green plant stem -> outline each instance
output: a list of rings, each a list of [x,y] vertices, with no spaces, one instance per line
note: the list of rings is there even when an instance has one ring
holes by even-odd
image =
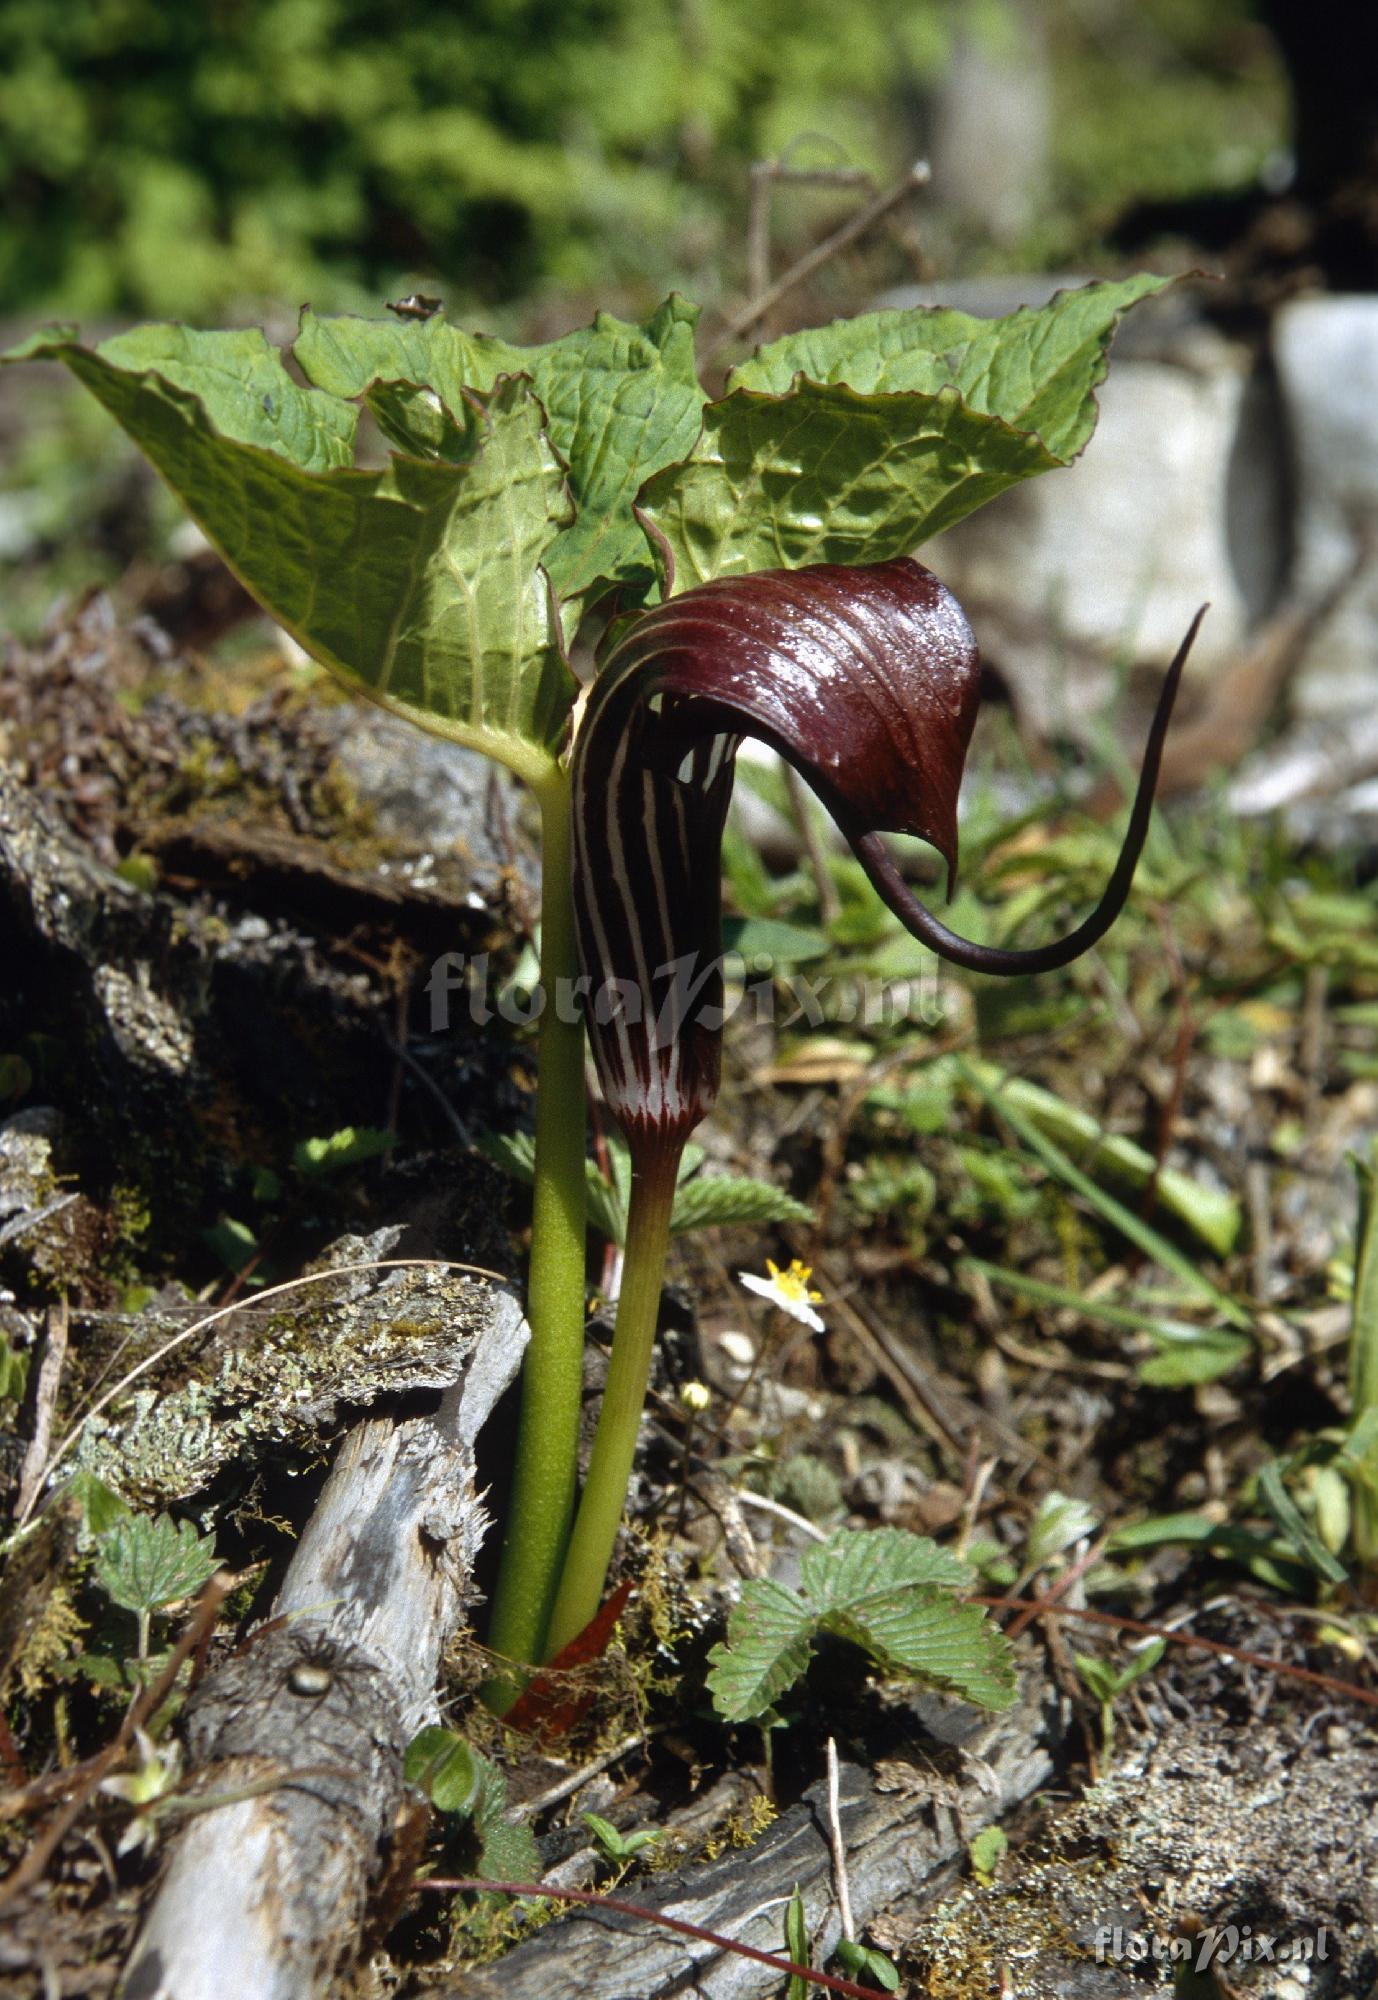
[[[634,1169],[629,1209],[622,1284],[608,1374],[590,1463],[547,1637],[547,1655],[553,1657],[593,1619],[598,1609],[626,1499],[655,1340],[680,1151],[677,1146]]]
[[[570,995],[578,970],[572,897],[569,780],[560,772],[538,792],[542,813],[542,920],[540,970],[545,999],[539,1030],[532,1239],[527,1304],[531,1336],[524,1367],[520,1422],[502,1558],[488,1637],[492,1650],[516,1662],[532,1664],[543,1659],[546,1629],[567,1541],[575,1491],[585,1329],[585,1205],[584,1032],[582,1020],[560,1019],[573,1010],[556,1004],[562,987]],[[520,1683],[505,1681],[487,1690],[491,1705],[502,1708],[514,1699]]]
[[[1368,1161],[1354,1160],[1360,1195],[1356,1241],[1352,1330],[1349,1348],[1349,1382],[1353,1426],[1378,1407],[1378,1140],[1373,1142]],[[1378,1565],[1378,1498],[1366,1484],[1355,1480],[1352,1489],[1352,1529],[1355,1552],[1366,1571]]]

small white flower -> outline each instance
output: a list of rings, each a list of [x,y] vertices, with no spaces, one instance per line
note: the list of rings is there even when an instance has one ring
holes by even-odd
[[[694,1380],[683,1383],[680,1387],[678,1394],[680,1405],[693,1414],[700,1414],[711,1408],[712,1394],[708,1386],[700,1381]]]
[[[122,1833],[116,1851],[119,1856],[138,1848],[153,1849],[158,1837],[157,1814],[147,1809],[175,1789],[181,1775],[181,1751],[175,1740],[160,1751],[143,1730],[135,1729],[138,1765],[133,1771],[100,1780],[98,1790],[133,1807],[133,1815]]]
[[[764,1278],[750,1272],[738,1272],[739,1281],[749,1290],[765,1298],[789,1316],[818,1332],[825,1330],[823,1320],[813,1309],[813,1305],[822,1303],[822,1294],[809,1288],[811,1269],[796,1259],[783,1272],[768,1258],[767,1265],[768,1277]]]

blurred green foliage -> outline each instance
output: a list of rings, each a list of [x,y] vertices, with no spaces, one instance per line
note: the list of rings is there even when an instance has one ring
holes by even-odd
[[[0,287],[8,304],[78,315],[143,313],[198,317],[311,298],[319,307],[351,305],[412,281],[443,280],[451,302],[519,299],[545,288],[612,298],[678,285],[711,299],[742,238],[748,162],[784,152],[891,176],[928,142],[935,92],[958,34],[997,48],[1020,0],[852,0],[843,19],[820,0],[486,0],[390,0],[209,0],[187,7],[142,0],[0,0],[0,192]],[[1280,134],[1277,60],[1242,0],[1046,0],[1054,98],[1051,206],[1032,247],[1075,255],[1117,201],[1249,178]]]
[[[220,0],[180,8],[151,0],[0,0],[0,174],[10,219],[0,238],[0,284],[8,301],[60,302],[63,312],[147,311],[176,316],[253,300],[347,302],[411,272],[443,272],[470,294],[509,295],[542,283],[607,291],[630,277],[689,267],[715,246],[710,181],[723,148],[737,160],[780,145],[814,124],[865,155],[889,151],[868,100],[893,100],[896,80],[919,73],[941,55],[941,5],[932,0],[865,0],[849,12],[845,36],[824,0],[760,0],[750,11],[729,0],[469,0],[459,9],[416,0]]]

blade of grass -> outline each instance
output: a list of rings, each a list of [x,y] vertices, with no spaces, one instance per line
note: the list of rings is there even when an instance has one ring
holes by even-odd
[[[1342,1584],[1348,1582],[1348,1571],[1321,1541],[1299,1510],[1284,1486],[1279,1463],[1275,1458],[1262,1467],[1258,1475],[1259,1498],[1286,1540],[1307,1565],[1326,1583]]]
[[[1036,1279],[976,1257],[964,1257],[957,1266],[957,1273],[969,1269],[1033,1302],[1073,1310],[1088,1320],[1129,1331],[1142,1332],[1160,1340],[1178,1342],[1201,1337],[1208,1331],[1185,1322],[1157,1317],[1145,1312],[1095,1299],[1089,1299],[1071,1289]]]
[[[1352,1329],[1349,1350],[1349,1384],[1353,1416],[1356,1424],[1367,1412],[1378,1409],[1378,1197],[1378,1140],[1374,1140],[1369,1161],[1354,1160],[1359,1196],[1359,1212],[1356,1228],[1356,1240]]]
[[[1001,1091],[991,1088],[976,1065],[961,1057],[956,1058],[959,1073],[1055,1177],[1090,1204],[1110,1226],[1208,1302],[1237,1329],[1250,1331],[1252,1323],[1249,1313],[1202,1272],[1190,1258],[1086,1175]]]
[[[1037,1084],[1008,1075],[995,1064],[983,1061],[972,1064],[991,1088],[1000,1090],[1003,1100],[1026,1114],[1033,1124],[1057,1145],[1091,1149],[1091,1157],[1083,1160],[1083,1167],[1101,1171],[1137,1191],[1153,1181],[1155,1163],[1151,1154],[1124,1135],[1109,1134],[1092,1115]],[[1240,1204],[1227,1193],[1201,1185],[1189,1175],[1165,1166],[1158,1174],[1155,1184],[1158,1203],[1223,1258],[1233,1249],[1241,1223]]]

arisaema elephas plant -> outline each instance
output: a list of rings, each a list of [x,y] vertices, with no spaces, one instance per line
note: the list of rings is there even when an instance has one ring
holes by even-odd
[[[959,606],[907,553],[1015,482],[1068,463],[1090,438],[1108,343],[1120,314],[1163,282],[1143,277],[1084,288],[994,322],[939,310],[879,313],[774,342],[735,370],[721,399],[709,402],[696,378],[692,309],[671,299],[641,328],[608,318],[542,347],[516,348],[431,319],[304,318],[291,352],[304,387],[260,334],[149,325],[88,348],[68,329],[45,329],[5,358],[62,360],[132,435],[246,587],[287,631],[352,688],[433,732],[498,758],[532,788],[543,827],[542,981],[546,998],[586,986],[597,1075],[633,1159],[625,1267],[607,1388],[584,1494],[575,1495],[584,1320],[584,1025],[547,1003],[539,1027],[533,1222],[523,1411],[490,1644],[518,1663],[550,1658],[596,1611],[618,1527],[649,1368],[678,1162],[689,1134],[715,1101],[719,1060],[719,847],[739,739],[753,734],[776,747],[817,791],[892,911],[937,952],[980,971],[1027,971],[1059,965],[1099,937],[1125,899],[1144,832],[1174,673],[1156,722],[1123,853],[1100,906],[1068,939],[1018,954],[957,939],[912,894],[880,839],[889,830],[923,836],[956,868],[956,797],[977,700],[977,650]],[[613,610],[606,655],[579,714],[568,646],[592,605]],[[361,408],[393,448],[382,466],[355,465]]]

